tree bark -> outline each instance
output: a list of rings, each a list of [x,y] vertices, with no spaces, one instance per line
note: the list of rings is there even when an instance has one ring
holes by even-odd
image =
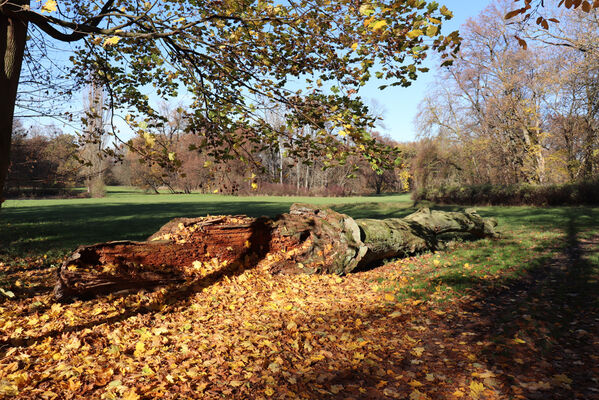
[[[68,301],[74,298],[89,298],[99,294],[148,288],[174,283],[200,281],[205,283],[257,266],[268,268],[272,273],[344,274],[387,258],[401,257],[423,251],[436,249],[450,235],[466,235],[473,238],[494,237],[496,222],[481,218],[473,209],[462,212],[445,212],[423,209],[406,217],[379,220],[369,219],[355,219],[330,209],[295,203],[289,212],[273,219],[242,216],[227,216],[175,219],[168,223],[144,242],[119,241],[79,247],[60,267],[54,296],[61,301]]]
[[[18,85],[27,37],[27,22],[19,19],[8,17],[4,12],[4,8],[10,8],[14,9],[29,5],[29,0],[14,0],[9,3],[1,5],[0,12],[0,54],[2,58],[0,65],[0,96],[1,100],[0,105],[0,207],[4,200],[3,195],[10,162],[10,152],[14,112]]]

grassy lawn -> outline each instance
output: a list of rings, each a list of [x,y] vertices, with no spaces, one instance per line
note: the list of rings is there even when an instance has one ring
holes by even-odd
[[[244,214],[255,217],[262,216],[273,216],[288,211],[291,204],[298,202],[337,205],[337,209],[346,210],[350,214],[359,216],[366,215],[374,217],[390,215],[404,215],[411,202],[408,195],[342,198],[274,197],[259,196],[251,197],[238,197],[207,194],[175,195],[166,194],[152,195],[128,188],[110,187],[105,198],[91,199],[7,200],[0,212],[0,255],[15,257],[21,256],[60,255],[72,250],[79,245],[119,239],[143,240],[172,218],[230,214]]]
[[[450,244],[447,249],[397,260],[388,260],[384,265],[341,278],[333,276],[274,276],[265,270],[250,269],[186,294],[166,290],[59,305],[52,302],[51,291],[59,259],[78,245],[117,239],[144,239],[173,217],[225,214],[274,215],[286,211],[293,202],[325,204],[357,218],[402,217],[416,210],[407,195],[348,198],[236,197],[212,195],[147,195],[131,190],[113,188],[105,199],[39,200],[11,200],[0,212],[0,288],[13,295],[0,294],[0,397],[39,398],[150,399],[155,398],[413,398],[418,399],[599,398],[599,208],[575,207],[538,208],[528,207],[479,207],[482,216],[497,218],[501,238]]]

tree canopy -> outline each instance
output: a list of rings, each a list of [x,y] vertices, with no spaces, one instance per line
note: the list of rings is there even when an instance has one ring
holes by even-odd
[[[253,150],[285,141],[292,151],[309,148],[341,161],[353,153],[362,153],[376,167],[381,165],[378,155],[383,150],[368,133],[374,122],[356,92],[373,76],[384,79],[388,85],[408,86],[424,69],[421,64],[431,51],[439,53],[446,62],[459,45],[459,33],[442,34],[441,25],[453,15],[446,7],[420,0],[367,2],[315,0],[294,0],[282,3],[270,0],[166,1],[107,1],[51,0],[36,4],[23,0],[14,0],[0,4],[0,19],[11,29],[22,30],[28,26],[32,40],[74,42],[71,77],[79,85],[88,84],[90,80],[107,88],[107,106],[126,110],[126,122],[146,141],[149,156],[164,156],[172,162],[176,154],[160,154],[160,149],[153,149],[153,137],[146,129],[163,122],[152,106],[150,91],[163,98],[175,98],[185,91],[191,100],[187,129],[204,138],[200,146],[219,159],[246,158]],[[7,59],[22,60],[25,36],[21,35],[4,53],[5,67],[20,71],[20,65],[8,65]],[[285,124],[273,126],[263,118],[265,108],[276,106],[284,116]],[[1,128],[3,158],[7,153],[6,137],[10,137],[11,129],[5,120]],[[0,32],[0,42],[13,40],[6,29]],[[6,74],[14,87],[15,73]],[[2,164],[0,186],[6,172]],[[26,64],[44,61],[25,59]],[[13,100],[9,101],[12,121]]]

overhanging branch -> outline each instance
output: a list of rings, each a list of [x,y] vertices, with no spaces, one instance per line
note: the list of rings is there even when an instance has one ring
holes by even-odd
[[[0,13],[10,17],[30,22],[55,39],[66,42],[78,41],[90,33],[100,33],[104,30],[98,28],[99,23],[103,20],[112,9],[115,0],[108,0],[104,5],[98,15],[92,18],[85,23],[81,24],[62,20],[49,16],[42,15],[30,10],[30,8],[23,5],[19,5],[12,3],[5,3],[0,6]],[[54,24],[71,29],[73,32],[67,34],[56,29],[50,24]]]

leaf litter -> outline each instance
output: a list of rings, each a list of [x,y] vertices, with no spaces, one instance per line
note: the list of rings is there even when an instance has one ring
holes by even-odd
[[[104,297],[62,305],[52,301],[51,292],[56,268],[50,259],[19,260],[19,265],[0,265],[4,288],[14,296],[0,294],[0,397],[27,399],[162,399],[195,398],[284,399],[301,398],[364,399],[368,398],[429,399],[578,398],[599,399],[599,319],[596,296],[585,296],[586,292],[597,288],[596,271],[585,276],[583,287],[572,286],[579,280],[561,286],[554,283],[584,273],[580,254],[559,253],[520,280],[477,286],[443,300],[440,295],[442,285],[430,279],[430,297],[404,296],[402,291],[412,283],[415,273],[451,266],[451,251],[442,257],[431,254],[391,262],[379,268],[346,276],[272,275],[266,265],[223,278],[208,286],[181,288],[166,287],[153,292]],[[490,281],[497,280],[501,272],[472,269],[470,261],[463,270]],[[583,249],[596,249],[596,239],[581,244]]]

